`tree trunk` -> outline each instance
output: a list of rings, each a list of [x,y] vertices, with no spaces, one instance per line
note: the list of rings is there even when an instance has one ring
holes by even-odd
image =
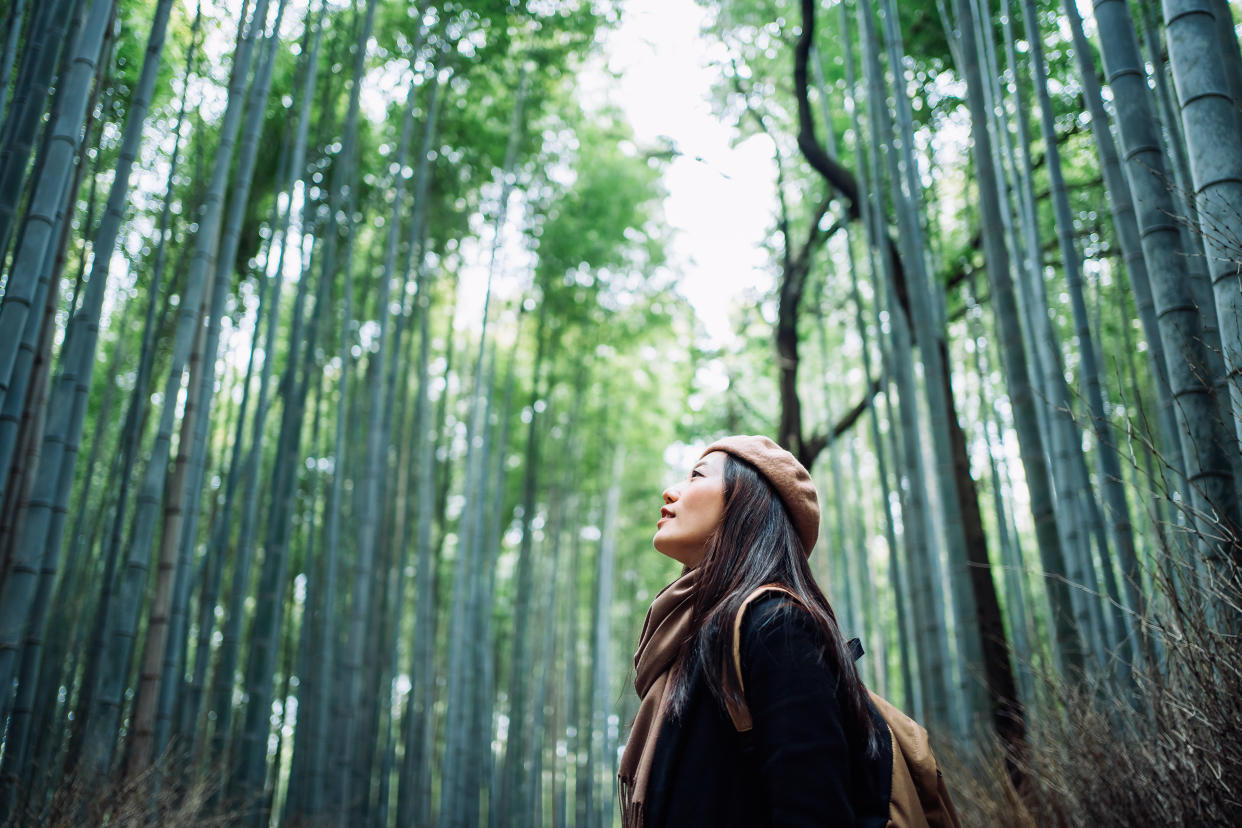
[[[250,443],[242,468],[242,512],[233,565],[233,577],[218,655],[218,666],[210,695],[217,718],[212,754],[221,756],[228,738],[228,724],[231,720],[231,690],[237,665],[244,612],[244,599],[250,585],[256,519],[259,503],[258,483],[261,470],[264,429],[270,409],[271,381],[275,368],[275,346],[280,304],[275,296],[270,304],[262,367]],[[179,725],[182,736],[189,741],[191,756],[200,730],[196,725],[207,673],[211,622],[204,624],[205,613],[213,613],[223,568],[221,561],[204,601],[212,606],[200,609],[199,635],[193,675]],[[306,180],[305,163],[310,120],[309,114],[318,72],[316,68],[323,27],[322,10],[316,21],[316,35],[307,62],[308,66],[286,192],[292,193],[298,178]],[[305,306],[310,290],[312,267],[317,261],[313,244],[309,255],[304,254],[289,329],[290,353],[281,385],[286,391],[286,408],[297,382],[298,348],[304,335]],[[302,210],[297,226],[296,245],[301,250],[304,234],[316,235],[312,218],[317,202],[304,191]],[[229,543],[230,507],[227,502],[219,515],[212,543],[222,556]],[[282,255],[287,247],[292,206],[291,200],[282,219]],[[284,259],[277,264],[275,292],[278,298],[283,281]]]
[[[80,16],[82,0],[53,0],[48,4],[38,3],[35,7],[9,113],[3,125],[3,147],[0,151],[0,264],[4,261],[22,192],[33,143],[51,98],[48,94],[62,45],[67,44],[71,49],[78,40],[73,22]],[[91,17],[96,27],[86,38],[102,40],[105,16]],[[0,396],[8,389],[8,371],[4,359],[0,359]],[[89,80],[82,86],[76,76],[71,84],[84,96]],[[9,279],[19,274],[15,255]],[[67,174],[69,168],[64,164],[51,174]],[[13,331],[11,322],[0,330]],[[3,306],[8,306],[7,290]],[[10,314],[19,312],[16,304]]]
[[[928,402],[949,565],[948,572],[957,623],[959,670],[958,690],[966,715],[964,734],[973,727],[973,722],[991,705],[999,733],[1007,743],[1021,740],[1021,713],[1011,708],[1000,714],[1001,708],[1012,704],[1013,683],[1003,631],[997,618],[979,614],[991,605],[977,601],[969,562],[980,553],[959,558],[959,554],[972,552],[966,542],[966,527],[954,466],[952,426],[956,421],[941,383],[926,380],[922,386]],[[943,327],[932,324],[939,314],[926,262],[919,218],[922,208],[922,187],[912,146],[914,138],[912,115],[907,94],[895,4],[884,4],[884,21],[898,117],[904,170],[900,169],[893,145],[886,142],[889,178],[897,215],[912,312],[910,316],[927,377],[948,376]],[[885,135],[894,135],[886,106],[879,104],[872,111]],[[877,55],[872,48],[872,85],[878,92],[884,88]],[[875,44],[873,17],[861,14],[865,44]],[[1000,654],[988,652],[992,659],[999,657],[997,665],[983,659],[984,647],[999,634]],[[985,545],[980,556],[985,567],[989,564]],[[876,94],[877,104],[886,96]],[[1009,732],[1015,722],[1018,731]]]
[[[601,827],[611,823],[611,815],[614,810],[613,795],[615,788],[613,768],[615,753],[608,717],[612,692],[610,666],[612,661],[611,646],[611,614],[616,547],[616,529],[625,459],[624,447],[619,443],[614,453],[605,501],[596,572],[592,651],[591,700],[591,754],[595,771],[590,780],[600,800],[588,817],[588,825]],[[617,420],[623,422],[625,418],[622,414]],[[605,772],[600,779],[600,770]]]
[[[133,472],[149,409],[150,385],[154,367],[158,334],[164,330],[172,308],[171,298],[176,288],[169,291],[158,314],[156,310],[166,267],[174,191],[174,175],[178,169],[186,96],[183,92],[170,164],[169,182],[163,200],[143,326],[139,362],[125,417],[117,443],[119,468],[114,509],[102,551],[104,566],[99,588],[99,599],[95,608],[89,647],[78,694],[68,754],[75,764],[85,737],[85,724],[92,706],[106,643],[106,625],[112,601]]]
[[[95,240],[95,262],[82,307],[76,313],[66,336],[66,347],[50,406],[51,418],[50,426],[44,436],[34,495],[27,511],[20,543],[34,552],[45,550],[34,604],[29,615],[28,651],[22,659],[29,664],[23,679],[22,694],[33,693],[38,672],[49,598],[57,569],[57,562],[86,410],[86,399],[91,383],[99,325],[99,318],[107,281],[110,252],[114,249],[127,198],[129,175],[139,146],[163,46],[171,1],[164,0],[157,6],[138,86],[129,112],[105,219]],[[22,757],[28,718],[14,723],[6,743],[6,759]]]
[[[336,275],[338,226],[337,219],[342,210],[352,217],[357,193],[344,183],[352,180],[357,129],[359,86],[374,13],[374,0],[369,0],[363,25],[357,38],[349,106],[340,151],[333,164],[328,224],[323,235],[323,250],[316,264],[321,267],[312,330],[299,368],[292,358],[286,368],[285,389],[297,389],[286,398],[274,470],[259,593],[245,678],[249,697],[241,737],[235,756],[230,788],[239,801],[258,800],[266,780],[266,754],[277,640],[284,609],[283,593],[289,552],[289,537],[306,396],[315,350],[315,341],[322,323],[332,278]],[[348,388],[352,276],[353,222],[348,225],[342,255],[344,261],[345,315],[342,330],[341,405],[349,399]],[[343,452],[333,458],[334,489],[339,485],[336,478],[344,474]],[[331,504],[325,519],[329,527],[334,518]],[[266,818],[259,810],[251,814],[254,821]]]
[[[1002,561],[1006,611],[1009,637],[1012,642],[1019,701],[1025,711],[1033,711],[1036,706],[1035,683],[1033,667],[1033,650],[1030,640],[1033,628],[1028,621],[1025,575],[1021,546],[1017,533],[1013,529],[1005,503],[1003,482],[996,458],[1003,454],[995,421],[995,405],[988,396],[986,378],[990,377],[989,367],[983,360],[984,342],[975,325],[971,325],[970,338],[973,343],[976,373],[981,379],[979,416],[985,442],[988,448],[989,469],[992,482],[992,497]],[[972,314],[968,314],[968,320],[978,319]],[[971,290],[973,302],[974,286],[972,282]]]
[[[0,312],[0,392],[11,393],[8,383],[16,360],[18,344],[56,226],[56,215],[62,204],[92,81],[102,46],[104,31],[112,10],[112,0],[93,0],[85,31],[77,45],[71,71],[63,80],[64,92],[58,103],[55,127],[43,172],[35,186],[29,210],[30,221],[19,242]],[[27,548],[4,582],[4,596],[0,603],[0,686],[9,689],[17,649],[25,628],[33,595],[30,581],[37,576],[43,549],[39,547]],[[50,469],[59,472],[58,463],[48,460]]]
[[[1096,0],[1094,7],[1106,69],[1117,107],[1117,118],[1134,195],[1143,249],[1151,279],[1153,296],[1176,412],[1199,555],[1214,568],[1236,559],[1237,545],[1222,539],[1242,526],[1229,451],[1235,444],[1235,431],[1218,417],[1204,341],[1202,321],[1183,270],[1183,252],[1165,172],[1166,166],[1156,129],[1157,122],[1140,61],[1136,36],[1128,7],[1119,0]]]
[[[939,546],[931,516],[920,436],[919,415],[910,338],[911,328],[906,310],[896,300],[897,256],[894,247],[880,241],[885,238],[883,184],[879,164],[879,148],[882,143],[880,117],[868,118],[870,148],[866,166],[866,178],[871,196],[865,206],[865,225],[874,255],[872,270],[875,296],[887,296],[894,369],[901,414],[900,434],[904,444],[904,473],[906,477],[902,503],[903,539],[911,576],[915,641],[919,653],[920,713],[933,731],[943,734],[955,732],[958,718],[953,700],[957,697],[950,689],[952,671],[945,628]],[[873,107],[886,107],[872,83],[867,98]],[[804,4],[804,20],[810,22],[809,11]],[[867,77],[874,81],[874,70]],[[867,13],[859,6],[859,14]]]
[[[1106,502],[1113,543],[1121,561],[1126,586],[1125,605],[1134,615],[1126,616],[1117,608],[1114,622],[1120,625],[1111,644],[1117,648],[1124,664],[1131,663],[1134,654],[1130,644],[1137,632],[1133,624],[1126,624],[1126,618],[1145,618],[1145,601],[1140,591],[1141,577],[1121,471],[1120,458],[1104,406],[1095,342],[1091,330],[1082,288],[1081,259],[1073,241],[1074,227],[1056,139],[1054,119],[1047,81],[1047,73],[1034,5],[1030,0],[1023,0],[1022,6],[1031,63],[1031,72],[1039,102],[1041,131],[1045,142],[1045,165],[1049,172],[1058,239],[1078,339],[1079,365],[1086,399],[1098,445],[1099,478]],[[1106,584],[1111,584],[1111,561],[1103,561]]]
[[[23,30],[23,22],[27,21],[26,14],[27,0],[16,0],[10,4],[6,21],[6,32],[4,51],[0,59],[0,124],[4,123],[6,106],[8,102],[8,91],[11,83],[12,69],[17,50],[18,40]]]
[[[160,496],[163,487],[175,409],[183,372],[199,322],[199,311],[204,302],[207,286],[207,266],[218,245],[221,207],[233,148],[241,118],[241,86],[248,74],[254,40],[249,36],[241,38],[235,55],[228,98],[215,165],[201,215],[185,291],[179,310],[171,364],[155,446],[147,466],[132,529],[127,566],[109,613],[114,617],[105,623],[111,638],[108,650],[108,668],[100,677],[101,685],[88,723],[87,746],[83,754],[88,774],[94,775],[106,772],[122,696],[126,665],[129,661],[139,611]],[[258,0],[252,20],[261,21],[266,17],[267,0]]]
[[[185,455],[185,468],[182,486],[172,486],[167,498],[176,498],[178,521],[165,520],[157,589],[150,611],[142,672],[131,723],[131,767],[136,769],[155,759],[155,721],[163,679],[179,685],[182,635],[175,621],[185,616],[190,571],[198,535],[197,529],[206,459],[206,442],[214,391],[221,319],[231,281],[239,236],[254,170],[258,138],[270,86],[279,30],[285,6],[283,0],[278,5],[272,31],[260,56],[246,106],[249,116],[240,144],[237,171],[232,186],[228,215],[217,251],[213,254],[214,280],[198,370],[190,370],[188,397],[196,401],[193,409],[187,401],[183,423],[189,423],[179,447],[178,464]],[[262,35],[266,21],[258,18],[256,38]]]
[[[1242,438],[1242,282],[1239,278],[1239,245],[1242,241],[1242,218],[1237,209],[1242,200],[1242,136],[1239,132],[1238,97],[1242,89],[1230,87],[1237,82],[1237,42],[1227,4],[1204,0],[1163,0],[1169,58],[1177,91],[1197,209],[1198,227],[1213,287],[1225,370],[1225,383],[1231,400],[1233,429]],[[1242,562],[1242,545],[1235,539],[1232,559],[1235,564]],[[1237,443],[1224,448],[1236,456]],[[1226,41],[1232,41],[1232,50],[1225,49]]]
[[[38,271],[31,276],[36,282],[25,325],[13,331],[0,331],[0,348],[9,332],[18,343],[7,390],[0,394],[0,580],[12,565],[13,547],[19,535],[41,446],[45,399],[38,398],[46,393],[52,336],[45,326],[53,321],[59,305],[59,282],[63,272],[64,254],[77,210],[77,194],[88,163],[87,149],[92,140],[92,124],[101,86],[107,86],[108,71],[91,81],[91,93],[85,105],[85,127],[80,141],[76,132],[70,137],[74,145],[70,171],[55,202],[47,205],[54,223]],[[50,99],[51,113],[30,173],[32,190],[42,178],[50,156],[57,147],[57,118],[67,86],[60,82]],[[113,40],[111,18],[100,51],[100,64],[105,65]],[[74,51],[68,48],[61,57],[60,76],[64,80]],[[71,40],[79,33],[83,9],[78,8],[70,25]],[[19,243],[29,228],[33,213],[28,208],[18,232]]]
[[[912,624],[905,604],[911,594],[908,585],[908,575],[900,560],[886,454],[879,426],[879,418],[874,404],[867,407],[870,431],[877,462],[877,469],[885,515],[884,529],[887,548],[890,579],[893,588],[900,666],[905,709],[915,710],[917,693],[913,676],[911,644],[914,637],[911,633]],[[851,286],[851,297],[855,312],[854,317],[860,336],[864,378],[868,389],[874,384],[869,337],[858,279],[857,264],[849,228],[845,228]],[[848,12],[842,3],[840,11],[847,91],[851,98],[851,121],[861,161],[862,134],[858,114],[854,62]],[[819,85],[823,99],[824,117],[827,123],[828,111],[825,84],[820,81]],[[881,382],[890,413],[889,383]],[[882,329],[877,325],[881,349],[883,345]],[[817,71],[821,65],[818,60],[815,64]],[[865,165],[859,163],[859,170],[865,169]]]
[[[522,535],[518,555],[513,613],[512,652],[510,667],[508,725],[500,787],[493,811],[502,814],[519,814],[519,825],[528,825],[531,815],[529,810],[515,804],[529,802],[527,787],[535,783],[524,766],[529,760],[527,723],[530,719],[526,701],[530,673],[527,666],[531,660],[531,637],[527,624],[533,622],[534,560],[532,526],[536,505],[535,498],[538,482],[539,445],[538,436],[542,422],[537,405],[542,397],[542,377],[546,335],[547,295],[545,291],[539,310],[530,397],[527,407],[530,413],[527,429],[522,485],[523,499],[521,522]]]
[[[368,370],[367,389],[369,408],[365,457],[362,469],[361,500],[352,601],[342,668],[348,677],[345,705],[346,717],[343,723],[344,754],[341,758],[344,791],[358,790],[359,803],[365,803],[368,780],[354,754],[358,730],[357,719],[353,714],[361,702],[361,672],[371,589],[372,572],[380,528],[380,474],[386,466],[384,458],[388,442],[384,430],[384,383],[388,344],[390,288],[394,272],[404,204],[406,179],[399,175],[392,199],[392,211],[388,219],[389,230],[376,304],[378,319],[377,344]],[[408,91],[397,153],[398,163],[404,166],[412,130],[417,88],[412,79]],[[368,5],[368,22],[363,26],[369,37],[375,6],[373,2]],[[415,42],[413,52],[417,52],[418,46]],[[348,795],[344,804],[350,804]],[[355,810],[355,817],[362,812]]]
[[[1008,252],[996,228],[986,223],[983,227],[985,256],[998,323],[1004,332],[1002,342],[1006,373],[1038,541],[1054,615],[1056,637],[1066,671],[1071,676],[1081,676],[1083,668],[1082,649],[1068,585],[1056,577],[1066,575],[1065,559],[1060,541],[1045,461],[1046,453],[1033,411],[1032,386],[1020,338],[1020,326],[1014,293]],[[997,215],[1000,209],[995,183],[995,170],[983,98],[982,80],[973,32],[976,22],[970,0],[957,0],[958,23],[962,33],[959,41],[971,115],[974,160],[977,172],[981,216]]]
[[[1199,227],[1199,218],[1193,188],[1188,150],[1174,93],[1170,89],[1172,70],[1168,62],[1165,41],[1157,27],[1148,3],[1138,5],[1141,29],[1140,45],[1145,46],[1149,62],[1153,65],[1156,109],[1161,121],[1160,135],[1164,138],[1163,147],[1172,172],[1172,192],[1179,217],[1178,228],[1182,241],[1182,249],[1190,253],[1185,259],[1186,273],[1202,323],[1208,369],[1213,378],[1216,401],[1222,420],[1228,423],[1234,420],[1230,385],[1225,365],[1215,300],[1206,257],[1200,254],[1206,241]],[[1234,451],[1230,453],[1234,472],[1235,489],[1242,488],[1242,452]]]
[[[473,670],[476,664],[473,636],[478,634],[475,620],[479,582],[486,576],[479,564],[482,552],[483,510],[481,502],[487,498],[487,450],[491,448],[487,434],[494,391],[494,362],[481,347],[476,360],[476,387],[471,404],[471,427],[469,431],[466,477],[463,492],[465,499],[459,523],[449,635],[448,703],[445,717],[444,754],[441,776],[441,823],[456,828],[463,828],[477,823],[478,788],[472,788],[470,771],[471,729],[477,701],[472,691],[473,683],[481,678]],[[484,308],[484,328],[480,340],[481,346],[485,343],[489,291]]]
[[[433,525],[436,512],[434,470],[435,431],[430,420],[430,399],[429,394],[431,347],[430,324],[431,305],[423,236],[427,209],[426,200],[432,172],[430,154],[439,108],[439,78],[434,75],[430,81],[428,112],[418,162],[414,207],[420,219],[410,242],[421,245],[415,266],[417,270],[415,299],[419,333],[419,349],[413,434],[417,444],[415,464],[417,470],[415,486],[417,509],[414,641],[411,649],[409,674],[412,684],[405,712],[403,758],[398,793],[397,824],[429,824],[431,820],[432,702],[434,695],[435,627],[434,599],[436,575],[432,541]],[[449,393],[445,388],[442,399]]]
[[[495,602],[497,561],[500,553],[502,520],[512,515],[512,508],[506,508],[506,461],[509,451],[509,436],[516,374],[514,357],[519,350],[523,314],[518,315],[515,345],[506,364],[504,396],[496,423],[488,432],[492,444],[488,449],[488,485],[484,503],[494,504],[489,508],[480,508],[477,513],[482,530],[481,562],[483,577],[478,580],[471,610],[475,628],[471,641],[474,681],[472,687],[471,749],[467,756],[471,812],[485,801],[487,805],[487,824],[495,826],[509,814],[498,812],[495,793],[500,787],[499,770],[491,745],[496,739],[495,705],[496,669],[493,610]],[[471,824],[484,824],[475,813],[470,813]]]
[[[469,448],[464,491],[467,503],[462,512],[462,524],[459,535],[453,593],[453,606],[449,629],[450,651],[448,686],[449,703],[446,713],[444,757],[441,778],[441,821],[453,828],[468,824],[471,797],[477,805],[477,791],[468,790],[467,758],[470,705],[463,697],[468,650],[466,638],[470,624],[469,597],[474,588],[471,579],[480,575],[471,569],[475,560],[474,549],[481,545],[478,529],[469,518],[485,488],[483,459],[475,441],[484,441],[483,430],[486,426],[484,401],[490,401],[491,389],[485,379],[485,353],[493,282],[513,184],[511,172],[515,163],[523,122],[523,109],[529,80],[524,71],[518,81],[504,162],[501,171],[502,180],[490,253],[481,327],[474,366],[475,392],[471,402],[467,441]]]

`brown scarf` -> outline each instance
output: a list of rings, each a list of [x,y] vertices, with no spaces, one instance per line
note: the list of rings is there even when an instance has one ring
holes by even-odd
[[[655,749],[665,712],[665,701],[670,670],[688,636],[693,607],[692,598],[700,570],[694,568],[664,588],[656,597],[647,614],[634,660],[636,674],[635,688],[640,699],[640,704],[621,758],[619,773],[623,827],[639,828],[643,823],[645,797]]]

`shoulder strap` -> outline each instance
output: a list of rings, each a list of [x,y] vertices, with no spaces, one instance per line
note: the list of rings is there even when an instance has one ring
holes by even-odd
[[[741,667],[741,628],[746,610],[755,600],[770,592],[783,592],[796,600],[797,596],[792,591],[778,584],[767,584],[757,588],[744,599],[735,616],[733,626],[733,665],[739,688],[744,694],[744,686]],[[727,711],[737,731],[743,733],[750,731],[754,725],[744,701],[739,704],[727,703]]]

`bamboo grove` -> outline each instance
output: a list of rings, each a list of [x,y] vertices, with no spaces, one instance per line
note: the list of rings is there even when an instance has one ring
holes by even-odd
[[[664,221],[665,171],[695,146],[637,138],[616,103],[591,91],[611,78],[599,54],[628,9],[624,2],[285,0],[7,0],[0,49],[0,820],[8,824],[613,825],[615,764],[636,706],[628,663],[650,598],[677,573],[649,547],[660,494],[686,450],[724,432],[772,433],[815,473],[825,520],[814,565],[846,628],[866,641],[865,678],[967,756],[998,744],[1010,784],[1028,803],[1051,790],[1030,780],[1050,723],[1078,698],[1108,699],[1151,720],[1150,677],[1172,677],[1191,629],[1214,641],[1237,632],[1242,558],[1242,56],[1228,0],[1095,0],[1085,20],[1073,0],[700,1],[716,112],[739,141],[761,140],[773,153],[770,276],[733,309],[731,341],[713,344],[676,284],[681,242]],[[1213,667],[1222,699],[1236,686],[1236,657]]]

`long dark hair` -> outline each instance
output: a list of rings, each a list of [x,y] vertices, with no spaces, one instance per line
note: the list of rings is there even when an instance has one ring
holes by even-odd
[[[694,595],[690,636],[672,674],[667,704],[673,716],[682,713],[689,694],[691,679],[697,667],[713,696],[722,706],[745,702],[733,664],[732,622],[746,597],[760,586],[777,583],[797,596],[796,604],[809,613],[821,631],[822,652],[839,676],[838,692],[847,720],[855,724],[865,741],[867,756],[878,755],[879,741],[869,709],[867,693],[859,677],[832,608],[814,578],[807,562],[807,554],[785,507],[765,477],[751,463],[726,453],[724,468],[724,507],[721,522],[707,542]]]

